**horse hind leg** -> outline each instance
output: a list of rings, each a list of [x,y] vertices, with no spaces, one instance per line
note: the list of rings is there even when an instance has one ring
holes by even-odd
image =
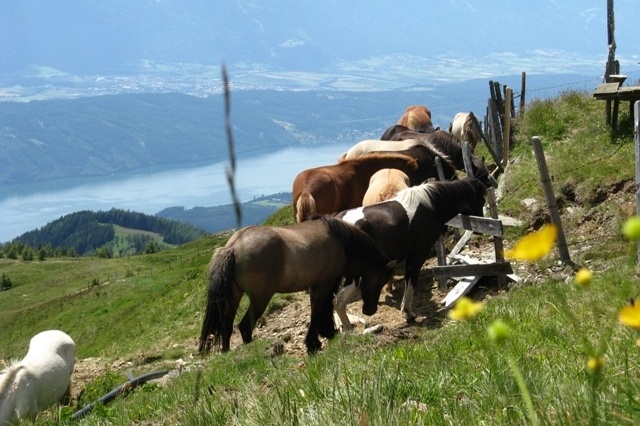
[[[335,296],[333,300],[333,308],[338,316],[343,331],[349,331],[353,330],[353,326],[350,321],[346,312],[346,307],[348,303],[351,298],[357,291],[357,287],[354,281],[350,283],[352,284],[346,285],[339,290]]]
[[[71,391],[71,383],[69,383],[68,387],[58,401],[60,405],[66,406],[71,405],[72,400]]]
[[[244,343],[246,344],[252,342],[252,333],[255,327],[257,321],[265,311],[272,296],[266,297],[268,298],[259,299],[255,297],[251,297],[249,306],[245,314],[239,324],[238,327]]]
[[[319,335],[328,339],[332,339],[336,335],[336,331],[335,322],[333,316],[333,294],[329,293],[324,299],[321,310],[318,315],[319,319],[318,330]]]
[[[414,288],[413,282],[410,278],[405,281],[405,289],[403,297],[401,304],[401,310],[407,322],[411,323],[415,322],[416,315],[412,308]]]

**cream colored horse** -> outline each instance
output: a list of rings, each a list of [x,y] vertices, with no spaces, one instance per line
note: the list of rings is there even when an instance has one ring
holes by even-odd
[[[398,169],[386,168],[387,169],[382,169],[373,174],[370,180],[368,189],[363,198],[362,206],[365,206],[381,202],[389,199],[393,197],[401,190],[410,187],[410,180],[407,174]]]
[[[455,137],[461,141],[465,141],[469,142],[472,152],[480,140],[481,136],[473,122],[473,115],[469,112],[459,112],[454,117],[449,130]]]
[[[12,363],[0,373],[0,425],[17,423],[25,419],[34,420],[39,413],[57,402],[64,403],[70,403],[71,375],[75,365],[76,346],[72,338],[60,330],[47,330],[36,335],[31,339],[27,355],[21,361]]]

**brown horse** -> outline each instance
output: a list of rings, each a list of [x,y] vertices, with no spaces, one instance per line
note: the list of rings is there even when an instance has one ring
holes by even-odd
[[[292,204],[294,216],[298,224],[316,214],[330,214],[351,208],[360,206],[372,175],[377,171],[384,168],[393,168],[400,169],[408,175],[412,184],[419,183],[419,169],[418,162],[410,156],[391,153],[386,154],[372,154],[360,157],[356,159],[342,161],[334,165],[323,166],[305,170],[297,175],[293,183],[292,196]]]
[[[429,133],[434,130],[432,122],[430,109],[423,105],[411,105],[406,108],[405,112],[399,119],[395,125],[388,128],[383,134],[381,138],[383,140],[389,140],[393,134],[403,130],[410,130],[422,133]]]
[[[311,316],[305,341],[308,352],[313,353],[321,348],[320,336],[332,338],[336,332],[333,316],[333,297],[343,275],[354,276],[363,276],[360,286],[363,302],[362,314],[372,315],[376,312],[378,299],[383,285],[390,277],[396,263],[390,262],[368,235],[351,224],[330,216],[321,216],[312,220],[288,226],[248,226],[234,233],[223,248],[219,248],[213,256],[209,269],[209,284],[207,305],[199,342],[199,352],[203,354],[210,351],[212,346],[221,346],[223,351],[228,351],[235,317],[243,294],[247,294],[249,301],[248,309],[238,326],[244,343],[250,342],[255,324],[264,311],[275,293],[289,293],[309,290],[311,306]]]
[[[410,187],[410,181],[407,175],[403,172],[401,170],[389,168],[390,169],[382,169],[373,174],[370,180],[368,188],[363,198],[362,206],[365,206],[381,202],[394,197],[400,190]]]
[[[480,140],[481,136],[475,125],[473,118],[473,113],[469,112],[460,112],[455,115],[448,131],[460,140],[469,142],[472,150],[473,151]]]

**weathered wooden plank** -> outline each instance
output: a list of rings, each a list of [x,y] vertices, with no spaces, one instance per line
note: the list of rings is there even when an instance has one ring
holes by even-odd
[[[502,262],[500,263],[465,265],[457,265],[435,266],[424,271],[424,275],[427,277],[441,277],[480,276],[495,276],[501,274],[512,274],[513,272],[510,262]]]
[[[640,86],[623,86],[618,89],[617,93],[620,100],[625,101],[633,101],[640,100]]]
[[[618,92],[620,84],[616,82],[617,83],[603,83],[597,86],[593,94],[594,97],[597,98],[602,97],[603,99],[607,98],[611,99],[611,98],[616,96]]]
[[[451,255],[450,257],[451,259],[463,262],[467,264],[482,264],[480,261],[474,258],[467,256],[459,254],[455,254],[457,255]],[[514,274],[506,274],[506,276],[510,279],[515,282],[520,282],[521,278],[518,276]]]
[[[447,294],[441,303],[447,307],[452,305],[460,298],[468,293],[475,285],[479,281],[481,277],[465,277]]]
[[[461,228],[466,230],[493,236],[497,236],[499,237],[503,235],[503,229],[501,221],[497,219],[487,218],[475,216],[463,215],[459,215],[447,222],[446,225],[457,228]]]

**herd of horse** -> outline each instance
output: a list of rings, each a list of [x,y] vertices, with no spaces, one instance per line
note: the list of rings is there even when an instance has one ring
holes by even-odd
[[[463,141],[450,132],[434,128],[429,109],[421,104],[408,107],[397,123],[386,129],[380,139],[360,141],[338,158],[337,163],[303,170],[295,177],[292,187],[292,209],[296,223],[288,226],[248,226],[235,232],[225,246],[216,250],[210,263],[207,304],[199,341],[199,353],[205,354],[215,347],[228,352],[235,318],[242,295],[248,295],[249,307],[238,325],[243,342],[250,343],[255,325],[275,293],[309,291],[311,310],[305,345],[310,355],[321,348],[319,337],[333,338],[336,332],[333,314],[334,309],[345,331],[352,328],[346,313],[346,304],[354,293],[359,292],[363,302],[363,315],[375,315],[382,288],[389,283],[398,263],[404,263],[405,290],[400,310],[408,322],[417,318],[412,306],[413,292],[420,270],[449,221],[458,214],[482,216],[487,188],[496,185],[482,159],[470,152],[465,159]],[[467,116],[460,115],[463,123],[455,126],[462,138],[470,136]]]
[[[457,114],[448,132],[433,128],[430,109],[422,105],[411,105],[396,123],[385,131],[379,140],[361,141],[339,157],[337,163],[305,170],[296,176],[292,190],[292,207],[296,223],[288,226],[249,226],[236,231],[224,246],[216,249],[209,266],[209,282],[206,308],[199,341],[199,353],[205,354],[215,347],[228,352],[237,311],[244,293],[248,296],[249,306],[238,326],[243,342],[250,343],[255,325],[275,293],[309,292],[311,309],[305,345],[310,354],[322,349],[319,337],[332,338],[337,333],[333,315],[334,309],[345,331],[352,328],[345,310],[348,302],[359,290],[364,315],[375,315],[382,288],[389,284],[397,264],[404,263],[405,290],[400,310],[408,322],[416,320],[411,301],[420,270],[449,221],[458,214],[482,216],[487,188],[495,184],[481,159],[472,156],[466,169],[461,140],[468,140],[472,150],[479,140],[469,113]],[[11,362],[0,374],[0,424],[13,424],[26,419],[34,420],[39,412],[58,402],[70,403],[71,376],[75,365],[76,346],[71,337],[59,330],[48,330],[35,335],[31,340],[27,354],[22,360]],[[461,173],[469,167],[471,176],[461,177]]]

